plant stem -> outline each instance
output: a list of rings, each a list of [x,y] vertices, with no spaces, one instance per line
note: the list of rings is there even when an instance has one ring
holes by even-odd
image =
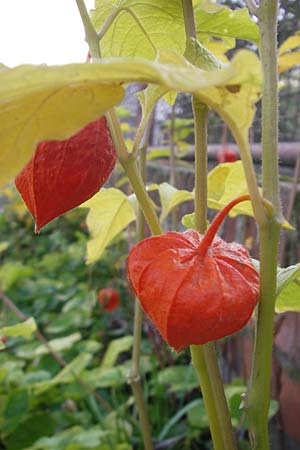
[[[198,374],[203,398],[208,415],[214,450],[235,450],[236,447],[229,413],[222,381],[218,365],[214,342],[203,345],[191,346],[192,361]],[[207,227],[207,131],[208,107],[202,104],[194,96],[193,101],[193,107],[195,127],[195,222],[196,228],[199,232],[204,233]],[[183,11],[184,15],[186,33],[187,37],[192,37],[196,38],[196,30],[192,0],[182,0]]]
[[[203,345],[192,345],[191,350],[192,360],[200,381],[201,390],[208,416],[211,433],[214,446],[214,450],[235,450],[235,445],[232,427],[222,381],[218,365],[214,342]],[[195,126],[195,222],[196,228],[200,233],[205,233],[207,226],[207,122],[209,110],[206,105],[201,104],[195,97],[193,100],[193,106]]]
[[[101,59],[100,39],[97,33],[92,24],[84,2],[84,0],[76,0],[76,1],[85,31],[85,38],[90,50],[91,55],[93,60],[97,59]],[[119,120],[118,119],[115,108],[111,108],[105,115],[107,119],[111,135],[116,151],[121,162],[128,158],[128,154],[125,142],[123,136]]]
[[[205,233],[207,226],[207,133],[208,115],[209,111],[208,107],[193,97],[193,110],[195,125],[194,129],[195,135],[195,228],[201,233]]]
[[[196,27],[195,23],[193,5],[192,0],[182,0],[182,6],[184,19],[186,36],[191,37],[197,39]]]
[[[134,316],[133,342],[132,365],[129,377],[129,382],[131,386],[135,400],[138,412],[143,440],[145,450],[153,450],[151,434],[151,429],[148,415],[146,405],[143,394],[140,372],[140,355],[143,315],[143,311],[137,298],[135,299]],[[144,139],[143,146],[140,150],[140,159],[139,164],[141,177],[145,183],[146,177],[146,151],[148,144],[152,122],[152,120],[149,120],[149,124]],[[145,237],[145,219],[141,210],[139,208],[137,219],[137,240],[140,241]]]
[[[135,159],[129,158],[128,160],[123,162],[122,164],[126,174],[128,177],[135,194],[151,231],[152,235],[158,235],[163,233],[163,230],[157,216],[153,206],[144,186],[143,180],[139,172]]]
[[[278,155],[278,95],[277,88],[278,84],[277,61],[277,16],[278,4],[277,0],[261,0],[259,8],[259,24],[261,40],[261,56],[263,72],[262,121],[262,144],[263,152],[262,156],[263,174],[263,196],[272,203],[274,212],[265,225],[260,227],[260,299],[258,308],[252,373],[247,407],[250,426],[250,437],[254,449],[265,450],[270,449],[268,434],[268,414],[270,398],[270,381],[272,361],[272,353],[274,318],[274,310],[276,295],[276,280],[279,236],[280,232],[280,224],[282,219],[279,196]]]
[[[99,39],[97,35],[97,33],[92,24],[84,2],[84,0],[76,0],[77,6],[84,26],[85,32],[85,39],[89,46],[90,52],[93,58],[98,57],[100,58]]]
[[[155,234],[161,234],[161,227],[150,200],[146,192],[143,179],[137,167],[136,160],[136,155],[129,155],[123,136],[119,120],[114,107],[105,114],[110,131],[120,163],[122,164],[136,195],[143,212],[148,219],[149,224],[151,231]],[[145,450],[153,450],[150,425],[148,417],[147,410],[143,395],[140,374],[140,349],[143,313],[139,303],[135,301],[134,329],[133,334],[134,341],[132,359],[132,367],[129,379],[134,396],[138,412],[143,440]],[[89,45],[90,51],[93,59],[102,57],[99,43],[100,39],[92,25],[83,0],[76,0],[86,33],[86,39]],[[144,147],[143,156],[142,171],[145,171],[145,164],[146,146],[149,136],[149,132],[145,130]],[[138,225],[139,229],[139,238],[143,238],[144,221],[141,215],[139,215]]]
[[[217,357],[214,342],[210,342],[204,345],[191,345],[192,362],[198,374],[201,386],[201,390],[209,420],[209,424],[213,442],[214,450],[235,450],[236,448],[231,422],[223,386],[217,361]]]

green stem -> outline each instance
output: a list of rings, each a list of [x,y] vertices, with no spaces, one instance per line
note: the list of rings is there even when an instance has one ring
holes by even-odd
[[[195,227],[200,233],[204,234],[207,227],[207,133],[208,115],[209,111],[208,107],[193,97],[193,111],[195,123],[194,131],[195,133]]]
[[[89,46],[90,51],[93,58],[97,57],[97,59],[101,57],[100,53],[99,42],[99,38],[96,31],[91,23],[89,15],[85,5],[84,0],[76,0],[77,6],[84,26],[85,32],[85,39]]]
[[[191,350],[192,360],[200,381],[201,390],[209,420],[210,429],[214,446],[214,450],[232,450],[236,449],[231,422],[221,377],[218,365],[214,342],[203,345],[192,345]],[[195,126],[195,219],[196,229],[200,232],[204,234],[207,227],[207,123],[209,110],[206,105],[201,104],[195,97],[193,100],[193,106]]]
[[[259,22],[261,41],[261,56],[263,71],[262,122],[262,143],[263,153],[262,157],[263,173],[263,196],[273,204],[273,216],[269,217],[266,224],[260,227],[260,297],[257,316],[253,364],[248,402],[247,406],[250,426],[250,436],[253,448],[260,450],[266,450],[270,449],[268,434],[268,414],[270,398],[270,383],[272,360],[272,354],[274,319],[274,309],[276,297],[276,284],[278,249],[280,229],[280,223],[282,219],[279,196],[278,155],[278,93],[277,89],[278,83],[277,60],[277,16],[278,4],[277,0],[261,0],[259,8]]]
[[[146,217],[148,217],[149,226],[153,233],[158,234],[162,231],[153,207],[145,189],[143,179],[136,165],[136,157],[130,157],[123,136],[119,120],[117,116],[115,108],[112,108],[106,115],[111,134],[120,162],[123,166],[135,192],[141,207]],[[135,305],[134,332],[134,340],[132,360],[132,367],[129,379],[135,399],[139,417],[145,450],[153,450],[150,425],[148,417],[147,410],[143,395],[140,374],[140,351],[143,314],[142,309],[136,300]],[[100,39],[92,25],[83,0],[76,0],[85,30],[87,43],[88,42],[92,58],[101,58],[101,53],[99,43]],[[139,222],[139,237],[142,238],[144,223],[140,216]],[[145,170],[145,150],[144,153],[144,162],[143,167]]]
[[[214,450],[235,450],[236,448],[231,422],[223,386],[217,361],[217,357],[214,342],[210,342],[202,346],[200,345],[191,345],[192,362],[197,372],[200,382],[202,394],[209,421],[209,424],[213,442]]]
[[[191,350],[192,360],[199,378],[202,394],[209,419],[209,423],[214,447],[214,450],[235,450],[236,448],[231,422],[223,385],[218,365],[215,349],[215,344],[213,342],[200,346],[191,345]],[[193,101],[193,106],[195,126],[195,220],[196,228],[199,232],[204,233],[207,227],[207,132],[208,110],[207,106],[202,104],[194,96]],[[196,30],[192,0],[182,0],[182,4],[185,22],[186,36],[196,38]]]
[[[126,174],[128,177],[130,182],[138,201],[139,205],[142,210],[148,224],[153,235],[158,235],[163,233],[163,230],[159,221],[152,203],[147,193],[144,185],[143,180],[139,172],[135,159],[130,158],[126,160],[128,161],[123,161],[122,164]]]
[[[132,389],[134,396],[138,412],[143,440],[145,450],[153,450],[150,424],[142,388],[140,370],[140,357],[143,316],[143,311],[138,300],[135,298],[134,318],[133,341],[132,364],[131,370],[128,379]],[[145,220],[142,212],[139,208],[137,219],[137,237],[138,241],[142,240],[145,236]],[[143,180],[145,180],[146,164],[146,145],[140,152],[140,170]]]
[[[91,55],[93,60],[101,59],[100,39],[97,33],[92,24],[84,2],[84,0],[76,0],[76,1],[85,31],[85,36],[87,44],[88,43]],[[108,123],[108,124],[113,142],[120,161],[126,160],[129,156],[122,132],[119,120],[114,107],[105,113]]]
[[[171,115],[169,139],[170,143],[170,158],[169,156],[170,172],[169,181],[172,186],[176,186],[176,166],[175,143],[175,118],[176,120],[175,111],[175,102],[172,106]],[[172,230],[175,231],[177,230],[177,207],[173,208],[171,213],[172,221]]]

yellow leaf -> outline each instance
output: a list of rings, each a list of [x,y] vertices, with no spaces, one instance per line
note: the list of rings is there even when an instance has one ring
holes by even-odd
[[[297,48],[300,47],[300,36],[299,32],[287,38],[279,48],[278,53],[280,55],[281,55],[292,50]]]
[[[299,32],[298,32],[286,39],[280,47],[278,51],[278,69],[280,73],[286,71],[295,66],[300,64],[300,36]]]
[[[295,52],[291,52],[284,54],[280,55],[278,59],[278,69],[280,73],[284,72],[297,65],[299,66],[300,64],[300,52],[298,51],[293,51]]]
[[[230,201],[239,196],[249,194],[243,165],[241,161],[237,161],[232,163],[221,163],[208,174],[208,205],[210,208],[219,210],[226,206]],[[253,211],[250,200],[239,204],[232,209],[229,214],[230,217],[234,217],[240,214],[248,215],[253,217]],[[292,230],[295,229],[285,220],[282,227]]]
[[[184,202],[189,201],[194,199],[194,196],[192,192],[185,190],[179,190],[167,183],[163,183],[159,185],[159,193],[162,206],[162,211],[160,219],[162,221],[164,221],[173,208]]]
[[[0,168],[0,188],[15,177],[32,156],[38,142],[51,139],[64,139],[70,136],[89,122],[100,116],[108,109],[120,101],[124,94],[123,88],[112,83],[104,85],[102,81],[98,81],[95,69],[91,70],[92,66],[83,64],[49,68],[45,66],[21,66],[14,69],[0,71]]]
[[[8,336],[13,337],[20,336],[26,338],[24,339],[29,339],[34,332],[37,328],[36,322],[35,322],[34,318],[31,317],[26,320],[15,325],[4,327],[0,329],[0,334],[4,336]]]
[[[229,203],[233,199],[241,195],[248,194],[248,190],[243,166],[241,160],[233,163],[221,163],[208,174],[208,206],[213,209],[221,209]],[[244,202],[233,208],[229,214],[232,218],[239,214],[245,214],[253,217],[253,210],[250,201],[248,202]]]
[[[136,58],[129,58],[114,60],[102,60],[95,64],[76,64],[55,67],[39,66],[21,66],[14,69],[4,69],[0,71],[0,163],[0,187],[15,177],[31,157],[38,142],[51,139],[65,139],[73,134],[92,120],[100,116],[107,110],[121,100],[124,94],[124,89],[118,84],[138,81],[158,84],[164,86],[168,90],[173,90],[189,92],[221,84],[226,84],[234,74],[234,69],[230,64],[221,70],[207,71],[199,69],[191,64],[183,57],[175,52],[164,51],[157,61],[153,62]]]
[[[81,205],[81,207],[89,208],[90,210],[87,217],[87,225],[92,238],[87,245],[87,263],[89,264],[94,262],[100,258],[104,250],[114,237],[124,229],[131,222],[136,218],[135,212],[133,207],[126,195],[119,190],[114,188],[110,188],[108,189],[103,189],[88,201]]]

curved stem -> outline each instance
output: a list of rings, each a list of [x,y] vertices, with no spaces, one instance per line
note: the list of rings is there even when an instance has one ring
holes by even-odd
[[[247,194],[242,196],[238,197],[230,202],[217,214],[204,235],[199,245],[197,253],[204,256],[207,252],[207,251],[211,244],[220,226],[227,215],[232,208],[238,204],[245,201],[250,201],[250,195]]]

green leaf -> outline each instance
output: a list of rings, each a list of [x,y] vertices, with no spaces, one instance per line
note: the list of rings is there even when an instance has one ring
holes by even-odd
[[[1,266],[0,271],[0,283],[3,290],[7,290],[9,289],[19,282],[25,279],[30,277],[34,274],[34,270],[32,266],[26,265],[21,264],[23,263],[17,262],[9,262]]]
[[[118,357],[121,353],[126,352],[130,350],[133,344],[133,337],[131,336],[124,336],[124,337],[111,341],[105,353],[100,366],[103,369],[107,369],[113,367]]]
[[[94,389],[105,388],[114,388],[126,384],[128,378],[129,368],[125,365],[120,365],[108,368],[104,368],[100,367],[95,369],[89,370],[82,374],[82,378],[88,385]]]
[[[4,412],[4,416],[6,420],[12,419],[17,416],[19,418],[26,413],[29,407],[29,397],[28,393],[26,389],[19,389],[11,392],[8,397],[5,408]]]
[[[52,67],[26,65],[6,70],[0,72],[0,100],[1,104],[0,119],[1,124],[0,139],[1,148],[0,155],[1,160],[0,187],[4,186],[8,181],[14,178],[32,156],[38,142],[51,139],[66,139],[95,118],[100,116],[108,109],[119,102],[124,94],[123,87],[114,85],[112,81],[104,84],[92,65],[83,64]]]
[[[100,444],[107,436],[109,432],[102,430],[98,425],[85,430],[79,426],[75,426],[63,431],[56,433],[55,436],[49,437],[44,437],[40,439],[32,446],[25,450],[71,450],[94,449],[98,449]]]
[[[167,216],[171,211],[175,207],[184,202],[193,200],[194,196],[192,192],[185,190],[179,190],[175,188],[166,182],[159,185],[159,193],[162,206],[162,211],[160,219],[161,221],[165,220]]]
[[[47,343],[50,345],[51,349],[57,352],[58,352],[71,348],[75,343],[79,341],[82,337],[80,333],[76,333],[60,338],[51,340]],[[43,345],[39,345],[34,351],[34,356],[38,356],[49,353],[49,349]]]
[[[181,220],[182,225],[189,229],[195,229],[195,213],[191,213],[183,216]],[[210,223],[211,222],[207,221],[207,228],[209,227]]]
[[[259,32],[257,24],[256,25],[250,17],[247,8],[240,8],[233,10],[225,6],[207,1],[208,2],[201,2],[201,4],[195,8],[195,15],[197,34],[200,40],[208,35],[218,38],[230,38],[247,40],[253,42],[257,45],[259,44]]]
[[[225,64],[203,46],[200,42],[193,38],[188,38],[186,42],[186,47],[184,55],[186,59],[196,66],[202,69],[210,71],[211,70],[220,69],[224,68]]]
[[[111,187],[110,189],[102,190],[91,199],[80,206],[91,209],[90,210],[87,217],[87,225],[92,238],[87,244],[87,263],[89,264],[99,259],[106,247],[116,235],[126,228],[129,223],[136,219],[135,212],[133,207],[126,195],[119,190]]]
[[[2,241],[1,243],[0,241],[0,254],[4,252],[9,246],[9,242]]]
[[[204,416],[207,423],[207,416],[205,410],[204,402],[201,400],[197,399],[190,402],[181,408],[177,412],[165,425],[159,435],[158,439],[161,441],[167,437],[171,428],[173,428],[179,421],[182,417],[186,415],[189,411],[193,409],[197,415],[197,426],[199,423],[200,407],[204,413],[203,418]],[[189,424],[192,425],[191,421],[190,421],[188,417]],[[205,422],[205,429],[208,426]],[[197,406],[197,411],[195,407],[195,406]]]
[[[143,0],[143,2],[136,0],[96,0],[95,10],[91,12],[91,19],[98,32],[114,10],[119,13],[101,41],[101,50],[104,57],[117,56],[138,56],[150,59],[154,59],[157,49],[164,48],[168,48],[183,53],[185,40],[185,33],[182,9],[181,0]]]
[[[190,426],[201,430],[205,430],[209,428],[209,422],[206,411],[204,403],[202,399],[199,399],[194,401],[194,403],[188,412],[187,419]]]
[[[300,263],[286,268],[278,268],[277,273],[277,297],[276,302],[275,309],[277,313],[282,313],[288,311],[300,312]]]
[[[3,415],[4,422],[1,431],[7,434],[9,434],[17,427],[19,423],[26,415],[29,409],[29,395],[27,389],[20,388],[14,390],[8,395],[5,406],[4,410]]]
[[[59,384],[66,384],[71,383],[76,380],[76,378],[86,367],[90,362],[93,356],[89,353],[82,353],[76,357],[65,367],[51,380],[34,384],[34,389],[36,394],[40,394],[46,391],[52,387]]]
[[[4,336],[15,337],[23,337],[28,340],[37,328],[36,322],[35,322],[34,318],[31,317],[25,321],[11,326],[7,326],[0,329],[0,334]]]
[[[286,268],[281,268],[277,267],[277,294],[275,306],[275,311],[278,313],[283,313],[289,311],[300,312],[300,263],[290,266]],[[260,262],[257,260],[252,258],[252,262],[257,271],[260,271]]]
[[[160,371],[158,374],[157,382],[160,384],[167,385],[169,392],[186,392],[190,391],[195,388],[198,387],[199,383],[194,367],[190,366],[176,365],[178,366],[174,366],[168,367]]]
[[[55,424],[50,414],[45,413],[41,412],[42,413],[37,413],[30,416],[19,424],[12,434],[10,435],[6,441],[7,447],[11,450],[21,450],[31,445],[36,441],[44,436],[50,435],[55,432]]]

